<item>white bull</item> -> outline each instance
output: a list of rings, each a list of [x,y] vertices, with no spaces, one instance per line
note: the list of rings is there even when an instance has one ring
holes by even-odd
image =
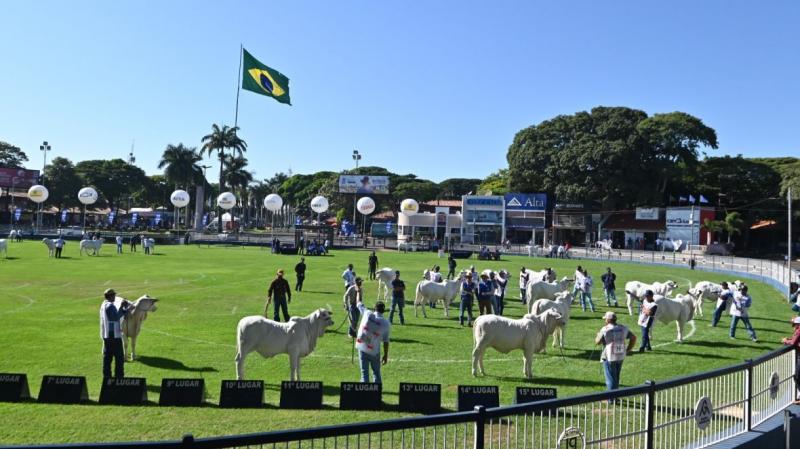
[[[530,313],[534,302],[539,299],[546,299],[555,300],[558,293],[568,291],[572,280],[564,277],[560,282],[550,283],[542,281],[529,282],[526,291],[527,305],[528,313]]]
[[[544,281],[550,283],[555,282],[557,278],[555,270],[549,269],[544,270],[536,271],[529,270],[530,275],[529,276],[529,282]]]
[[[460,288],[462,280],[461,278],[452,280],[446,280],[440,283],[432,281],[424,280],[418,282],[415,290],[414,311],[416,318],[418,306],[422,306],[423,316],[427,318],[425,305],[433,305],[438,301],[442,301],[445,317],[449,317],[449,306],[460,292]]]
[[[666,297],[662,295],[654,295],[654,299],[656,303],[657,307],[655,319],[664,324],[668,324],[674,321],[677,327],[677,341],[683,341],[683,331],[686,323],[693,320],[694,312],[694,298],[689,295],[677,295],[674,299]]]
[[[678,252],[682,251],[685,243],[681,240],[666,240],[662,241],[661,250],[664,251],[669,251]]]
[[[43,238],[41,242],[47,246],[49,253],[49,257],[53,257],[55,253],[56,245],[54,240],[47,238]]]
[[[651,290],[654,295],[669,296],[678,286],[673,280],[668,280],[663,283],[659,282],[655,282],[651,284],[647,284],[639,281],[630,281],[625,284],[626,299],[629,315],[633,315],[632,305],[634,300],[641,302],[644,297],[647,290]]]
[[[128,312],[121,320],[120,324],[123,337],[123,346],[126,360],[130,354],[130,362],[136,359],[136,341],[141,331],[142,323],[146,319],[148,312],[155,312],[157,308],[156,306],[157,298],[153,298],[145,294],[139,298],[129,306]],[[115,302],[118,308],[122,304],[117,302],[124,298],[116,297]],[[130,338],[130,344],[127,342]],[[130,345],[130,351],[127,350]]]
[[[92,251],[92,255],[98,255],[101,249],[103,243],[103,239],[94,240],[90,240],[86,239],[80,241],[80,245],[79,254],[83,256],[84,252],[88,255],[90,250]]]
[[[483,361],[485,350],[490,347],[502,353],[507,353],[516,349],[522,349],[524,361],[523,373],[526,378],[532,378],[532,359],[534,354],[540,352],[543,348],[549,335],[553,333],[556,327],[564,324],[563,319],[559,313],[554,310],[549,310],[540,315],[527,314],[520,319],[511,319],[496,315],[482,315],[475,320],[473,327],[474,348],[472,355],[472,375],[477,377],[478,371],[485,376]]]
[[[702,304],[704,300],[710,302],[716,302],[723,288],[720,284],[709,281],[700,281],[693,287],[688,290],[688,294],[692,296],[694,300],[695,315],[703,317],[703,313]]]
[[[284,353],[288,354],[290,362],[290,380],[300,381],[300,359],[310,354],[315,348],[318,339],[324,335],[326,328],[333,325],[332,313],[325,309],[321,308],[304,317],[292,317],[288,323],[282,323],[273,321],[260,316],[249,316],[241,319],[238,324],[237,331],[237,353],[235,358],[238,380],[244,379],[244,362],[246,357],[250,352],[255,351],[267,358]]]
[[[0,252],[2,252],[7,259],[7,252],[8,240],[6,239],[0,239]]]
[[[557,293],[555,300],[543,299],[539,299],[534,302],[531,308],[531,313],[535,315],[539,315],[544,312],[551,309],[557,311],[563,318],[564,324],[557,327],[553,335],[553,348],[558,344],[562,349],[564,346],[566,325],[569,323],[570,311],[574,296],[568,291]]]
[[[383,297],[384,301],[388,300],[389,296],[391,283],[396,277],[395,270],[391,268],[386,267],[376,271],[376,278],[378,282],[377,295],[377,299],[381,299],[381,293],[383,290]]]

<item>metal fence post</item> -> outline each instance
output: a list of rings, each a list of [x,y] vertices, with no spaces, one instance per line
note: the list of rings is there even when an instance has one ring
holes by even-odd
[[[645,441],[645,449],[653,449],[654,445],[654,430],[655,392],[655,381],[649,380],[644,383],[649,387],[647,392],[646,401],[646,409],[645,424],[646,428]]]
[[[194,443],[194,438],[192,434],[185,434],[182,438],[182,446],[185,447],[193,447]]]
[[[746,419],[745,424],[746,425],[745,430],[748,432],[752,430],[752,411],[753,389],[753,363],[752,359],[744,361],[747,365],[745,373],[745,393],[746,397],[745,410],[745,415]]]
[[[474,407],[474,411],[476,412],[474,434],[474,449],[483,449],[484,447],[485,407],[480,405],[479,405]]]

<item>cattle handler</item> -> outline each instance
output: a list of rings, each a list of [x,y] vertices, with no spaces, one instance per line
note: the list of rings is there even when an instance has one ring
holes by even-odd
[[[124,378],[124,353],[120,320],[128,313],[129,302],[123,299],[118,310],[115,305],[116,293],[113,289],[109,288],[104,291],[104,301],[100,308],[100,325],[101,337],[103,341],[103,374],[104,378],[111,378],[111,363],[113,358],[115,364],[114,377],[119,378]]]
[[[277,271],[277,276],[271,283],[268,292],[264,315],[268,318],[268,310],[270,302],[274,299],[274,313],[273,317],[274,321],[279,322],[280,320],[279,311],[283,313],[284,321],[288,322],[289,320],[288,308],[287,303],[291,301],[291,289],[288,282],[284,277],[284,272],[282,269]]]

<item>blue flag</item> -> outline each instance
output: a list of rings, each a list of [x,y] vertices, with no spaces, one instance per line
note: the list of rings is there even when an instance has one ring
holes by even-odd
[[[699,200],[701,204],[707,204],[709,202],[701,193]]]
[[[297,217],[295,221],[295,225],[298,226],[302,225],[301,224],[301,218],[299,217]]]
[[[208,213],[207,213],[203,215],[202,220],[202,226],[206,226],[208,222]]]
[[[387,233],[391,233],[392,231],[392,222],[387,222],[386,225],[386,231]]]
[[[695,202],[695,198],[694,196],[690,194],[688,200],[690,203],[694,204]]]
[[[109,224],[113,224],[116,215],[116,211],[113,210],[109,212],[108,217]]]
[[[131,222],[134,226],[138,220],[138,213],[136,212],[134,212],[131,217]]]
[[[21,216],[22,211],[20,208],[16,208],[14,213],[14,217],[15,221],[19,221]]]
[[[155,216],[155,225],[159,225],[159,224],[161,221],[161,214],[159,211]]]
[[[61,211],[61,223],[65,223],[66,222],[67,214],[68,213],[66,209]]]

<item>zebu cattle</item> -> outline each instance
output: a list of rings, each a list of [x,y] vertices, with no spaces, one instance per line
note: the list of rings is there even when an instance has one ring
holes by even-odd
[[[46,245],[48,249],[49,253],[49,257],[53,257],[55,253],[56,247],[55,241],[51,239],[47,238],[42,238],[42,243]]]
[[[553,335],[553,348],[558,343],[562,349],[564,345],[566,325],[569,323],[570,310],[574,297],[569,291],[565,291],[556,294],[556,300],[543,299],[539,299],[534,302],[531,308],[531,314],[538,315],[548,310],[556,310],[562,317],[565,324],[557,327]],[[544,353],[544,345],[543,350]]]
[[[602,256],[604,252],[610,255],[613,249],[612,240],[608,239],[603,240],[599,240],[595,242],[596,254],[598,256]]]
[[[21,233],[18,231],[13,229],[9,232],[8,236],[8,240],[13,241],[21,241]]]
[[[651,284],[647,284],[639,281],[630,281],[625,284],[625,288],[627,304],[629,315],[633,315],[632,304],[634,300],[641,302],[647,290],[651,290],[654,295],[669,296],[678,286],[673,280],[667,280],[665,283],[655,282]]]
[[[445,317],[449,317],[449,307],[455,298],[459,295],[461,283],[463,282],[462,278],[447,280],[440,283],[426,280],[419,281],[415,290],[414,312],[416,318],[418,306],[422,306],[423,316],[427,318],[425,305],[435,304],[437,301],[441,300],[443,304],[444,312]]]
[[[662,241],[661,248],[662,251],[668,251],[679,252],[684,249],[684,242],[681,240],[666,240]]]
[[[381,299],[381,291],[384,291],[383,298],[386,301],[389,297],[391,282],[396,278],[395,270],[391,268],[386,267],[376,271],[376,278],[378,282],[377,295],[378,293],[377,299]]]
[[[284,353],[288,354],[290,362],[290,380],[300,381],[300,359],[310,354],[315,348],[318,339],[324,335],[326,328],[333,325],[332,313],[325,309],[321,308],[304,317],[292,317],[288,323],[282,323],[273,321],[260,316],[248,316],[240,320],[237,329],[237,353],[235,358],[238,380],[244,379],[244,362],[246,357],[250,352],[255,351],[267,358]]]
[[[694,298],[689,295],[683,295],[679,294],[674,299],[666,297],[662,295],[654,295],[654,299],[656,303],[657,307],[655,319],[664,324],[668,324],[674,321],[676,323],[678,335],[677,336],[678,341],[683,341],[683,331],[686,323],[693,320],[694,312]]]
[[[141,330],[143,321],[146,319],[148,312],[156,312],[156,306],[157,298],[153,298],[145,294],[137,299],[135,302],[131,303],[128,309],[128,313],[121,319],[120,324],[123,337],[123,346],[126,360],[130,354],[130,362],[136,359],[136,342]],[[124,298],[116,297],[115,304],[119,309],[121,302]],[[130,339],[130,351],[128,351],[129,344],[127,339]]]
[[[572,280],[564,277],[560,282],[550,283],[542,281],[529,282],[527,288],[526,293],[528,313],[530,313],[534,302],[538,299],[546,299],[555,300],[557,294],[564,291],[568,291]]]
[[[688,290],[688,294],[692,296],[694,300],[694,309],[697,316],[703,316],[702,304],[704,300],[710,302],[716,302],[723,289],[721,285],[710,281],[700,281],[693,287]]]
[[[8,240],[6,239],[0,239],[0,252],[2,252],[7,259],[7,252]]]
[[[519,348],[523,351],[524,362],[523,373],[526,378],[532,378],[532,359],[534,354],[542,350],[549,335],[553,333],[556,327],[564,324],[563,318],[557,311],[550,309],[540,315],[527,314],[520,319],[511,319],[496,315],[482,315],[475,320],[473,327],[474,348],[472,355],[472,375],[477,377],[478,371],[485,376],[483,357],[486,349],[490,347],[504,354]]]
[[[544,281],[550,283],[555,282],[557,278],[555,270],[549,269],[543,269],[545,270],[536,271],[528,270],[529,274],[529,282],[540,281]]]
[[[88,255],[90,250],[92,251],[92,255],[98,255],[101,249],[103,242],[102,238],[97,240],[80,240],[80,247],[79,254],[83,256],[84,252]]]

